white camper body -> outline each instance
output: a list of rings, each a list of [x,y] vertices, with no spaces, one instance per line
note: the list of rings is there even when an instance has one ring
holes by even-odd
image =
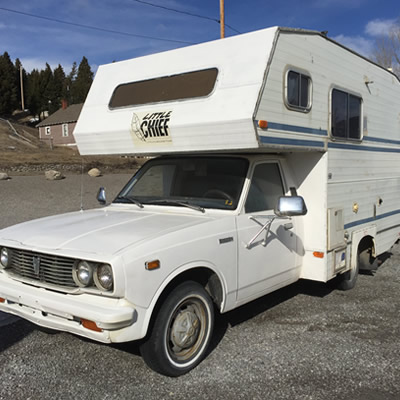
[[[75,132],[77,143],[82,154],[164,154],[202,152],[218,152],[277,153],[283,155],[295,174],[297,192],[304,197],[308,206],[308,214],[304,218],[302,278],[326,281],[333,277],[341,270],[355,264],[358,245],[363,237],[368,236],[373,243],[373,256],[389,250],[400,234],[400,209],[396,204],[400,191],[400,82],[395,75],[317,32],[282,28],[271,28],[239,36],[107,65],[100,66]],[[111,108],[110,103],[114,92],[119,85],[210,69],[218,69],[215,86],[209,95],[198,98]],[[353,139],[332,136],[332,92],[336,89],[361,98],[360,137]],[[169,114],[168,132],[169,141],[160,136],[144,140],[138,139],[132,128],[133,117],[157,113]],[[305,108],[291,106],[288,102],[288,75],[290,70],[310,78],[309,99]],[[269,126],[264,130],[257,125],[260,120],[266,120]],[[325,257],[317,259],[313,252],[325,253]],[[346,263],[341,259],[346,253]]]
[[[4,229],[0,233],[0,310],[21,316],[40,325],[67,331],[104,342],[119,342],[146,338],[141,350],[146,362],[157,371],[170,375],[181,375],[197,365],[204,356],[212,334],[214,302],[220,312],[225,312],[302,278],[326,282],[336,277],[343,290],[353,287],[359,268],[375,269],[377,256],[390,249],[400,235],[400,209],[397,204],[400,193],[400,83],[396,76],[317,32],[275,28],[99,67],[74,133],[81,154],[117,154],[162,155],[146,163],[110,205],[104,208],[48,218]]]

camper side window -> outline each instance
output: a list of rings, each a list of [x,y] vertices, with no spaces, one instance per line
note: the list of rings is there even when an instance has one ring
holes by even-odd
[[[333,137],[342,139],[359,140],[361,139],[361,109],[362,99],[359,97],[337,89],[333,89],[332,94],[331,133]]]
[[[311,78],[305,74],[290,70],[289,70],[287,74],[286,85],[286,103],[288,107],[298,111],[309,111],[311,108]]]

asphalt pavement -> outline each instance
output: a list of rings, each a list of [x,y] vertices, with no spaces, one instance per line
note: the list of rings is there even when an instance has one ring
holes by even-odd
[[[400,400],[400,245],[395,245],[390,253],[384,254],[378,271],[373,275],[360,275],[356,286],[352,291],[343,292],[330,285],[307,281],[301,281],[233,311],[218,317],[212,345],[208,357],[194,370],[180,378],[169,378],[159,375],[148,369],[141,358],[136,343],[104,345],[64,333],[51,333],[21,319],[0,314],[0,399],[97,399],[249,399]],[[35,218],[80,209],[82,200],[84,208],[98,206],[95,199],[98,186],[106,186],[109,200],[113,198],[129,178],[129,173],[94,178],[71,175],[60,181],[46,181],[43,176],[17,176],[8,181],[0,181],[0,228]]]

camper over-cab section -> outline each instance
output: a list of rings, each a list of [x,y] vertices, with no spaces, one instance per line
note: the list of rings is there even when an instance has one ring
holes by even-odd
[[[222,151],[270,152],[283,151],[327,151],[328,147],[354,149],[378,143],[389,148],[400,139],[399,96],[399,81],[395,75],[347,49],[318,32],[280,28],[275,27],[234,37],[106,65],[100,66],[75,131],[77,143],[82,154],[150,154]]]

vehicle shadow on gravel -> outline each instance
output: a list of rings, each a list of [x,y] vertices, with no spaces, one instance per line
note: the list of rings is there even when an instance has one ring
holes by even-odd
[[[210,353],[215,349],[223,338],[229,326],[233,327],[249,320],[301,294],[309,296],[322,298],[329,295],[333,292],[337,290],[338,278],[335,278],[326,283],[307,280],[300,280],[290,285],[255,300],[225,314],[220,314],[216,319],[213,339],[208,353]],[[377,271],[358,271],[363,275],[369,275],[373,277],[382,265],[394,255],[390,251],[378,256],[379,262]]]
[[[20,341],[33,332],[37,328],[32,324],[23,320],[19,320],[15,322],[8,325],[2,326],[0,328],[0,353],[1,353],[14,345]]]
[[[302,280],[297,282],[255,300],[225,314],[218,315],[216,319],[214,335],[209,351],[210,354],[218,345],[224,336],[229,327],[233,327],[249,320],[301,294],[316,297],[324,297],[328,295],[333,291],[336,290],[335,285],[329,285],[324,283]]]

